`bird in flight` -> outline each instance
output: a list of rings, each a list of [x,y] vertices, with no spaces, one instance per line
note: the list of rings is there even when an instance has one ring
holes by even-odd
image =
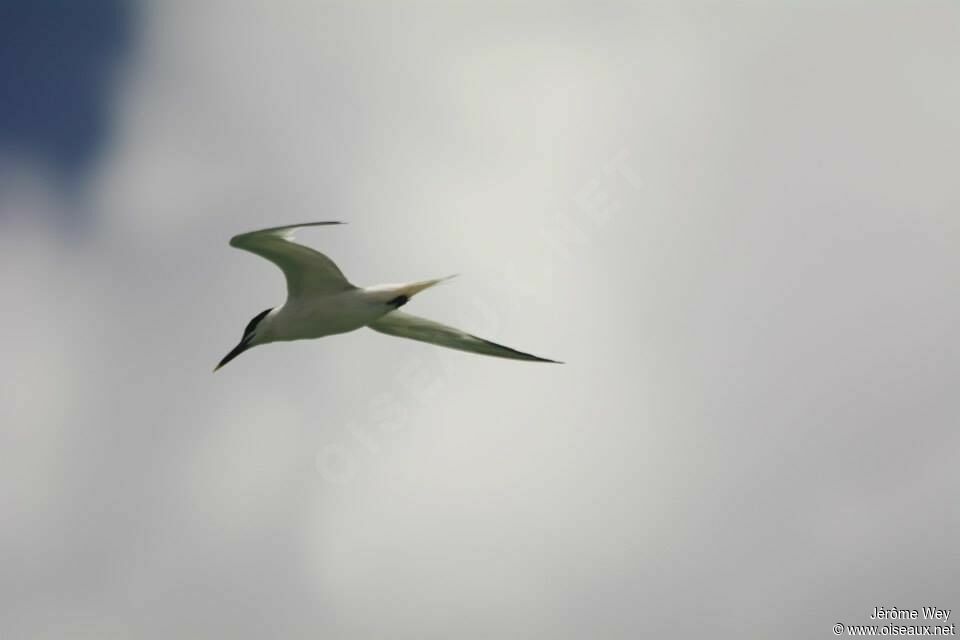
[[[272,262],[283,271],[287,286],[287,299],[282,306],[265,310],[254,317],[246,326],[240,343],[223,358],[214,370],[219,369],[245,351],[255,346],[272,342],[317,338],[347,332],[366,327],[385,334],[402,337],[469,352],[518,360],[558,363],[482,339],[455,328],[399,311],[414,295],[447,279],[443,278],[400,284],[390,284],[362,287],[352,285],[332,260],[320,252],[293,241],[293,233],[297,228],[341,224],[333,220],[269,228],[236,235],[230,241],[231,246],[256,254]]]

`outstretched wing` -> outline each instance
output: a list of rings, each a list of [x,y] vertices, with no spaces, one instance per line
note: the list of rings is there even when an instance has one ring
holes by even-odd
[[[558,363],[558,361],[542,358],[482,339],[455,328],[399,311],[392,311],[366,326],[376,331],[386,334],[416,340],[463,351],[505,358],[530,361]]]
[[[334,262],[320,252],[292,241],[295,230],[302,227],[341,224],[339,221],[307,223],[269,228],[236,235],[230,241],[231,246],[256,254],[276,264],[283,272],[286,279],[289,298],[317,295],[327,295],[355,288],[346,278]]]

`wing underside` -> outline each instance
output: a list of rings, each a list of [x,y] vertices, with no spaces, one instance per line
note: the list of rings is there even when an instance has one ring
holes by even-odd
[[[558,361],[543,358],[483,339],[460,330],[440,323],[399,311],[393,311],[383,316],[374,322],[369,324],[369,328],[384,334],[411,339],[457,350],[504,358],[529,361],[558,363]]]
[[[293,298],[303,296],[332,294],[355,288],[331,259],[318,251],[293,241],[294,230],[304,227],[342,224],[338,222],[328,221],[307,223],[269,228],[236,235],[230,241],[231,246],[251,252],[272,262],[282,270],[287,281],[288,297]]]

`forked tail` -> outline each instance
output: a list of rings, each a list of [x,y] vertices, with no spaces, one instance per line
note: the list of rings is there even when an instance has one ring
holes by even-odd
[[[440,278],[399,285],[400,289],[399,293],[408,297],[409,298],[420,292],[457,276],[456,274],[452,275]]]
[[[446,277],[402,284],[382,285],[367,288],[368,292],[373,294],[378,297],[385,303],[396,308],[404,305],[415,295],[440,283],[455,277],[455,275],[451,275]]]

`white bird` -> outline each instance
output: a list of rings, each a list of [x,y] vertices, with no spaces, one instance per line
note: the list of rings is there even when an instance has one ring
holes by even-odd
[[[482,339],[452,327],[396,310],[407,303],[412,296],[451,277],[409,283],[357,287],[351,284],[332,260],[319,252],[293,241],[293,232],[300,227],[342,224],[333,220],[269,228],[237,235],[230,239],[230,245],[256,254],[274,263],[283,271],[287,285],[287,299],[282,306],[265,310],[254,317],[246,326],[240,343],[221,360],[214,372],[251,347],[272,342],[315,338],[352,331],[364,327],[386,334],[430,343],[459,350],[511,359],[558,363],[553,360],[542,358]]]

